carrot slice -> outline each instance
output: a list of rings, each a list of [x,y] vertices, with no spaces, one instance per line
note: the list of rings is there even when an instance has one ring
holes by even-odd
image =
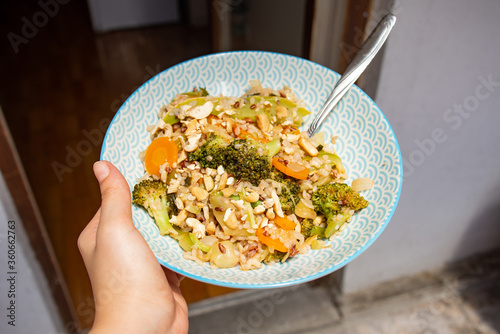
[[[309,173],[309,169],[302,165],[298,163],[288,163],[282,158],[276,157],[272,159],[272,163],[275,168],[287,175],[297,179],[303,180],[307,179]]]
[[[256,236],[258,237],[259,241],[263,243],[269,247],[271,247],[276,250],[283,252],[288,252],[288,249],[280,240],[276,239],[272,239],[271,237],[264,235],[264,230],[263,228],[259,228],[256,232]]]
[[[276,216],[274,219],[274,223],[283,229],[288,230],[294,230],[296,226],[295,222],[292,221],[285,217]]]
[[[146,170],[149,174],[153,175],[160,176],[160,171],[159,173],[160,166],[167,162],[170,167],[177,161],[177,157],[178,153],[177,147],[174,141],[168,137],[161,137],[152,141],[152,142],[148,147],[146,151],[145,158],[145,164]]]

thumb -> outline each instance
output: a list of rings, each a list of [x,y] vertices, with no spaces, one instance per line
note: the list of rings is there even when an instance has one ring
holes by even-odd
[[[119,170],[112,164],[106,161],[99,161],[94,164],[94,173],[99,183],[101,195],[101,210],[99,228],[107,226],[112,226],[118,224],[123,224],[124,221],[130,223],[128,224],[133,225],[131,215],[131,198],[130,189],[127,182]]]

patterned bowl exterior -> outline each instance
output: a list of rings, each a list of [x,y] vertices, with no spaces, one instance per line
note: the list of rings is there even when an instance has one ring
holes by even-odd
[[[289,286],[319,278],[344,266],[365,250],[383,231],[392,216],[398,201],[402,185],[402,160],[397,140],[388,121],[374,102],[358,86],[353,86],[319,130],[338,137],[336,149],[343,161],[351,180],[358,177],[369,177],[375,180],[374,189],[363,194],[370,203],[369,207],[358,213],[341,235],[328,244],[330,248],[310,251],[306,254],[299,255],[283,264],[264,266],[259,270],[242,271],[237,268],[213,270],[208,264],[201,266],[192,261],[183,259],[181,250],[176,241],[168,237],[161,237],[153,220],[141,209],[133,207],[134,224],[142,234],[161,264],[180,274],[207,283],[234,288],[269,288]],[[101,159],[114,163],[125,176],[131,188],[143,173],[143,167],[138,157],[150,142],[146,126],[157,122],[157,113],[162,105],[167,104],[178,93],[189,90],[196,86],[206,87],[211,94],[237,96],[249,89],[249,79],[259,79],[265,87],[281,88],[287,84],[305,102],[311,111],[319,110],[340,76],[332,70],[307,60],[283,54],[255,51],[242,51],[208,55],[181,63],[158,74],[135,91],[120,108],[109,127],[102,146]],[[311,115],[305,121],[306,126],[312,120]]]

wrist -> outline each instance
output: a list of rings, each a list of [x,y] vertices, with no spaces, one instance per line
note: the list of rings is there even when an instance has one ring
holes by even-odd
[[[169,312],[161,304],[152,299],[143,298],[138,296],[121,296],[116,299],[108,303],[99,305],[99,301],[96,306],[96,312],[94,324],[90,333],[94,334],[105,333],[134,333],[132,334],[140,333],[149,334],[162,333],[166,333],[164,326],[165,321],[168,317]]]

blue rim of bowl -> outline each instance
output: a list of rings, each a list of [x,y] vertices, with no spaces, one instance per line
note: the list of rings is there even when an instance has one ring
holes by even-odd
[[[401,150],[394,131],[390,123],[385,115],[374,101],[361,89],[357,85],[353,85],[375,106],[375,110],[379,112],[388,125],[395,142],[399,158],[400,174],[400,180],[394,204],[388,216],[383,223],[380,229],[367,243],[348,258],[336,265],[312,275],[281,283],[269,283],[256,285],[241,283],[235,283],[223,282],[200,276],[187,272],[180,268],[174,267],[159,258],[155,255],[159,263],[165,267],[175,272],[195,280],[206,283],[224,287],[240,289],[266,289],[287,287],[303,283],[309,282],[327,275],[343,267],[356,258],[368,248],[380,235],[384,231],[391,219],[396,209],[401,193],[403,181],[403,170]],[[107,129],[111,128],[123,107],[131,98],[137,94],[140,89],[150,81],[165,72],[186,64],[205,58],[221,57],[232,54],[246,54],[250,53],[261,54],[268,54],[294,58],[309,63],[313,66],[318,66],[339,76],[338,73],[324,66],[303,58],[276,52],[246,50],[242,51],[233,51],[209,54],[184,61],[166,69],[152,77],[133,92],[122,104],[113,118]],[[108,129],[104,138],[100,156],[101,161],[106,150],[106,141],[109,133]]]

